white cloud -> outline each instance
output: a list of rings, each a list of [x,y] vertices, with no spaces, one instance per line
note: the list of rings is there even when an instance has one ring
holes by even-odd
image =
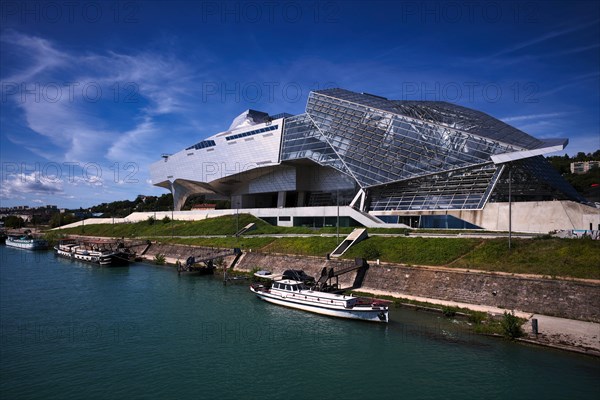
[[[101,187],[105,185],[104,180],[100,176],[92,175],[91,174],[87,176],[76,176],[70,177],[68,183],[74,186],[81,186],[83,185],[93,187]],[[97,170],[100,171],[102,170]]]
[[[54,195],[59,195],[65,198],[76,198],[67,194],[67,192],[73,189],[84,186],[103,189],[106,187],[104,179],[100,176],[94,175],[95,171],[94,168],[89,168],[89,173],[85,176],[66,176],[65,178],[53,175],[46,175],[40,171],[36,171],[29,173],[16,173],[3,176],[2,183],[0,190],[0,198],[9,199],[28,199],[35,195],[39,196]],[[44,202],[40,200],[31,200],[34,202]],[[79,192],[82,189],[75,189]]]
[[[53,195],[63,193],[63,181],[54,176],[45,176],[38,172],[33,172],[28,174],[24,173],[20,173],[3,177],[2,185],[0,189],[0,197],[7,199],[17,198],[18,199],[23,199],[31,195]]]

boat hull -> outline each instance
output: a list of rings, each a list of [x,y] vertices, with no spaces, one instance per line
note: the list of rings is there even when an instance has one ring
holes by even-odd
[[[10,247],[29,250],[43,250],[47,248],[47,244],[45,241],[37,240],[31,240],[33,241],[25,240],[18,240],[20,239],[15,240],[8,237],[5,244]]]
[[[321,305],[310,304],[297,300],[286,298],[251,288],[258,298],[270,303],[287,307],[329,316],[341,318],[354,319],[374,322],[387,323],[389,319],[388,316],[388,309],[385,307],[355,307],[346,309],[338,307],[329,307],[325,304]]]
[[[58,256],[69,259],[104,266],[110,266],[127,265],[129,261],[121,258],[116,254],[83,254],[69,251],[65,250],[55,247],[55,254]]]

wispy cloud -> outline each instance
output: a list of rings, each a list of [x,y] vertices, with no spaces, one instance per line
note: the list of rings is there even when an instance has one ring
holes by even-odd
[[[115,143],[125,144],[135,136],[138,145],[149,146],[143,139],[144,134],[155,134],[157,129],[149,129],[155,117],[179,112],[186,109],[186,97],[190,95],[191,70],[182,61],[166,56],[146,52],[130,55],[109,52],[102,54],[77,54],[59,48],[48,40],[11,31],[0,38],[13,51],[19,53],[27,67],[2,79],[3,88],[13,89],[10,95],[3,94],[22,110],[28,128],[49,140],[55,149],[45,149],[36,153],[55,160],[80,162],[114,158],[118,153]]]
[[[540,98],[574,87],[584,84],[591,80],[597,80],[600,76],[600,72],[597,71],[575,76],[567,80],[564,84],[560,85],[555,85],[550,89],[539,93],[538,96]]]
[[[8,31],[1,36],[0,40],[9,45],[15,46],[15,53],[22,58],[29,58],[29,63],[5,80],[7,81],[24,82],[28,82],[32,77],[39,76],[44,72],[48,72],[58,67],[70,65],[71,57],[67,54],[55,49],[51,42],[42,38],[26,35],[13,31]]]
[[[492,54],[489,58],[494,58],[510,54],[546,41],[570,34],[577,31],[583,30],[600,22],[600,18],[586,23],[579,23],[578,21],[574,21],[568,24],[566,28],[552,30],[539,36],[529,40],[518,43]]]
[[[507,123],[512,122],[516,122],[534,120],[546,119],[560,117],[570,114],[566,112],[556,112],[554,113],[547,113],[535,114],[521,115],[509,117],[501,118],[501,120]]]

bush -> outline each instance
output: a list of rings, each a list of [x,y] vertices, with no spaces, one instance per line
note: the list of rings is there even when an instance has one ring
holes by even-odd
[[[148,226],[149,225],[154,225],[154,224],[156,221],[154,217],[153,216],[149,216],[147,219]]]
[[[164,255],[159,253],[160,254],[156,254],[154,258],[154,263],[157,265],[163,265],[166,263],[166,259]]]
[[[65,235],[61,233],[54,231],[48,231],[44,233],[43,238],[47,241],[49,246],[52,247],[58,243],[61,239],[65,238]]]
[[[504,336],[511,339],[515,339],[523,336],[524,334],[521,328],[521,319],[515,316],[514,311],[510,313],[505,311],[501,324],[503,331]]]
[[[456,314],[456,309],[453,307],[444,306],[442,309],[442,312],[445,317],[451,318],[455,316]]]
[[[478,325],[482,323],[486,318],[486,314],[482,312],[473,312],[469,314],[468,321],[471,323]]]
[[[167,223],[171,222],[171,219],[167,216],[166,216],[162,219],[162,223],[164,224],[168,224]]]

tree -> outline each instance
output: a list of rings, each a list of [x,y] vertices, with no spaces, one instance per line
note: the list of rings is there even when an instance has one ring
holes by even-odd
[[[75,222],[79,220],[80,219],[75,217],[71,214],[66,214],[56,213],[52,215],[52,216],[49,223],[51,228],[54,228],[65,225]]]
[[[60,226],[61,224],[61,214],[59,213],[53,214],[49,222],[51,228],[55,228]]]
[[[4,218],[4,224],[6,228],[20,228],[25,226],[25,221],[20,217],[12,215],[10,215]]]

